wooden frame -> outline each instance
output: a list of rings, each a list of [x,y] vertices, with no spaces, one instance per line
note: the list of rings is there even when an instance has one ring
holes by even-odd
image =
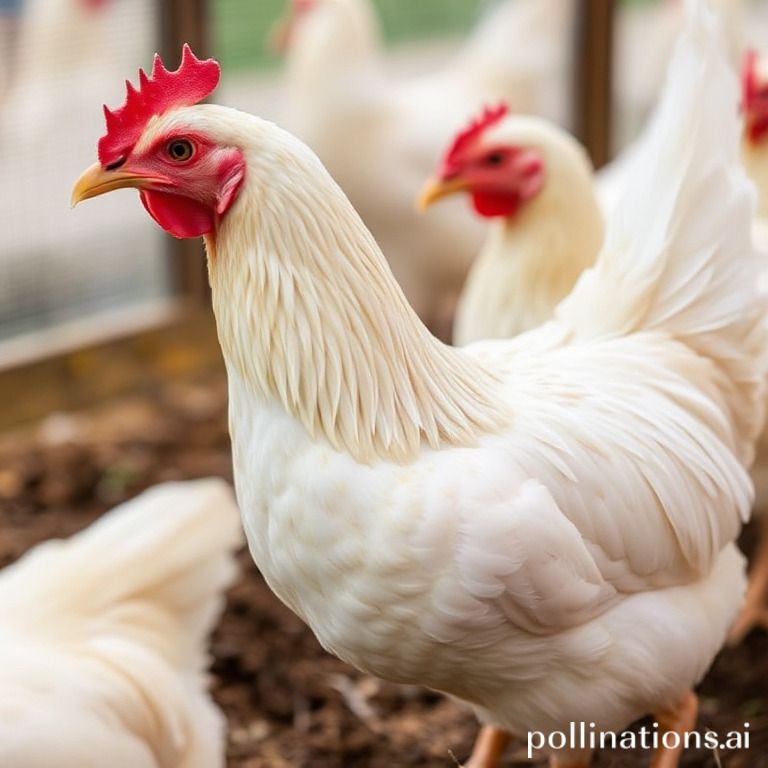
[[[111,339],[106,342],[86,345],[0,373],[0,430],[7,430],[41,418],[50,413],[84,408],[117,395],[161,385],[171,377],[189,376],[197,373],[223,368],[211,311],[186,309],[172,320],[156,327]]]

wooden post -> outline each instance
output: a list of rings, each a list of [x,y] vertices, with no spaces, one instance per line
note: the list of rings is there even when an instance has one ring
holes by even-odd
[[[573,90],[574,123],[576,135],[588,149],[594,165],[598,169],[611,158],[611,103],[614,0],[571,0],[577,4],[575,28],[574,65],[575,80]]]
[[[210,55],[208,32],[209,3],[205,0],[158,0],[157,6],[160,17],[160,52],[168,68],[175,68],[180,60],[182,45],[187,42],[199,59]],[[194,304],[208,304],[210,299],[204,252],[201,240],[193,239],[177,240],[168,236],[168,246],[172,267],[173,281],[175,290]]]

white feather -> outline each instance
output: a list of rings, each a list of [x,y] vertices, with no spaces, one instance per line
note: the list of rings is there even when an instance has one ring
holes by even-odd
[[[221,715],[210,699],[205,675],[208,636],[223,605],[223,591],[234,579],[233,553],[241,538],[237,510],[230,490],[221,480],[208,480],[160,485],[108,513],[89,528],[66,541],[46,541],[0,574],[0,765],[16,768],[102,768],[105,758],[113,768],[211,768],[224,765],[224,729]]]

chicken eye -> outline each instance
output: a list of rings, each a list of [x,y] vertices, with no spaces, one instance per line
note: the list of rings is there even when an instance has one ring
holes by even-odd
[[[503,152],[496,151],[488,154],[485,159],[485,164],[492,166],[498,166],[503,164],[505,158]]]
[[[184,162],[190,159],[194,153],[194,146],[188,139],[177,139],[170,142],[167,147],[167,152],[170,158],[177,162]]]

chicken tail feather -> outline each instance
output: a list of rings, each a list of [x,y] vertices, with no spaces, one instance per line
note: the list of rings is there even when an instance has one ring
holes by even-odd
[[[714,364],[716,386],[734,425],[734,446],[742,462],[751,462],[754,441],[762,424],[763,384],[766,372],[766,299],[757,286],[766,263],[754,248],[750,236],[755,196],[740,163],[739,87],[731,68],[717,19],[700,0],[686,2],[686,24],[676,46],[663,93],[644,143],[644,151],[635,154],[627,185],[608,224],[604,245],[594,268],[584,273],[571,294],[558,307],[557,316],[583,338],[650,331],[668,334]]]

